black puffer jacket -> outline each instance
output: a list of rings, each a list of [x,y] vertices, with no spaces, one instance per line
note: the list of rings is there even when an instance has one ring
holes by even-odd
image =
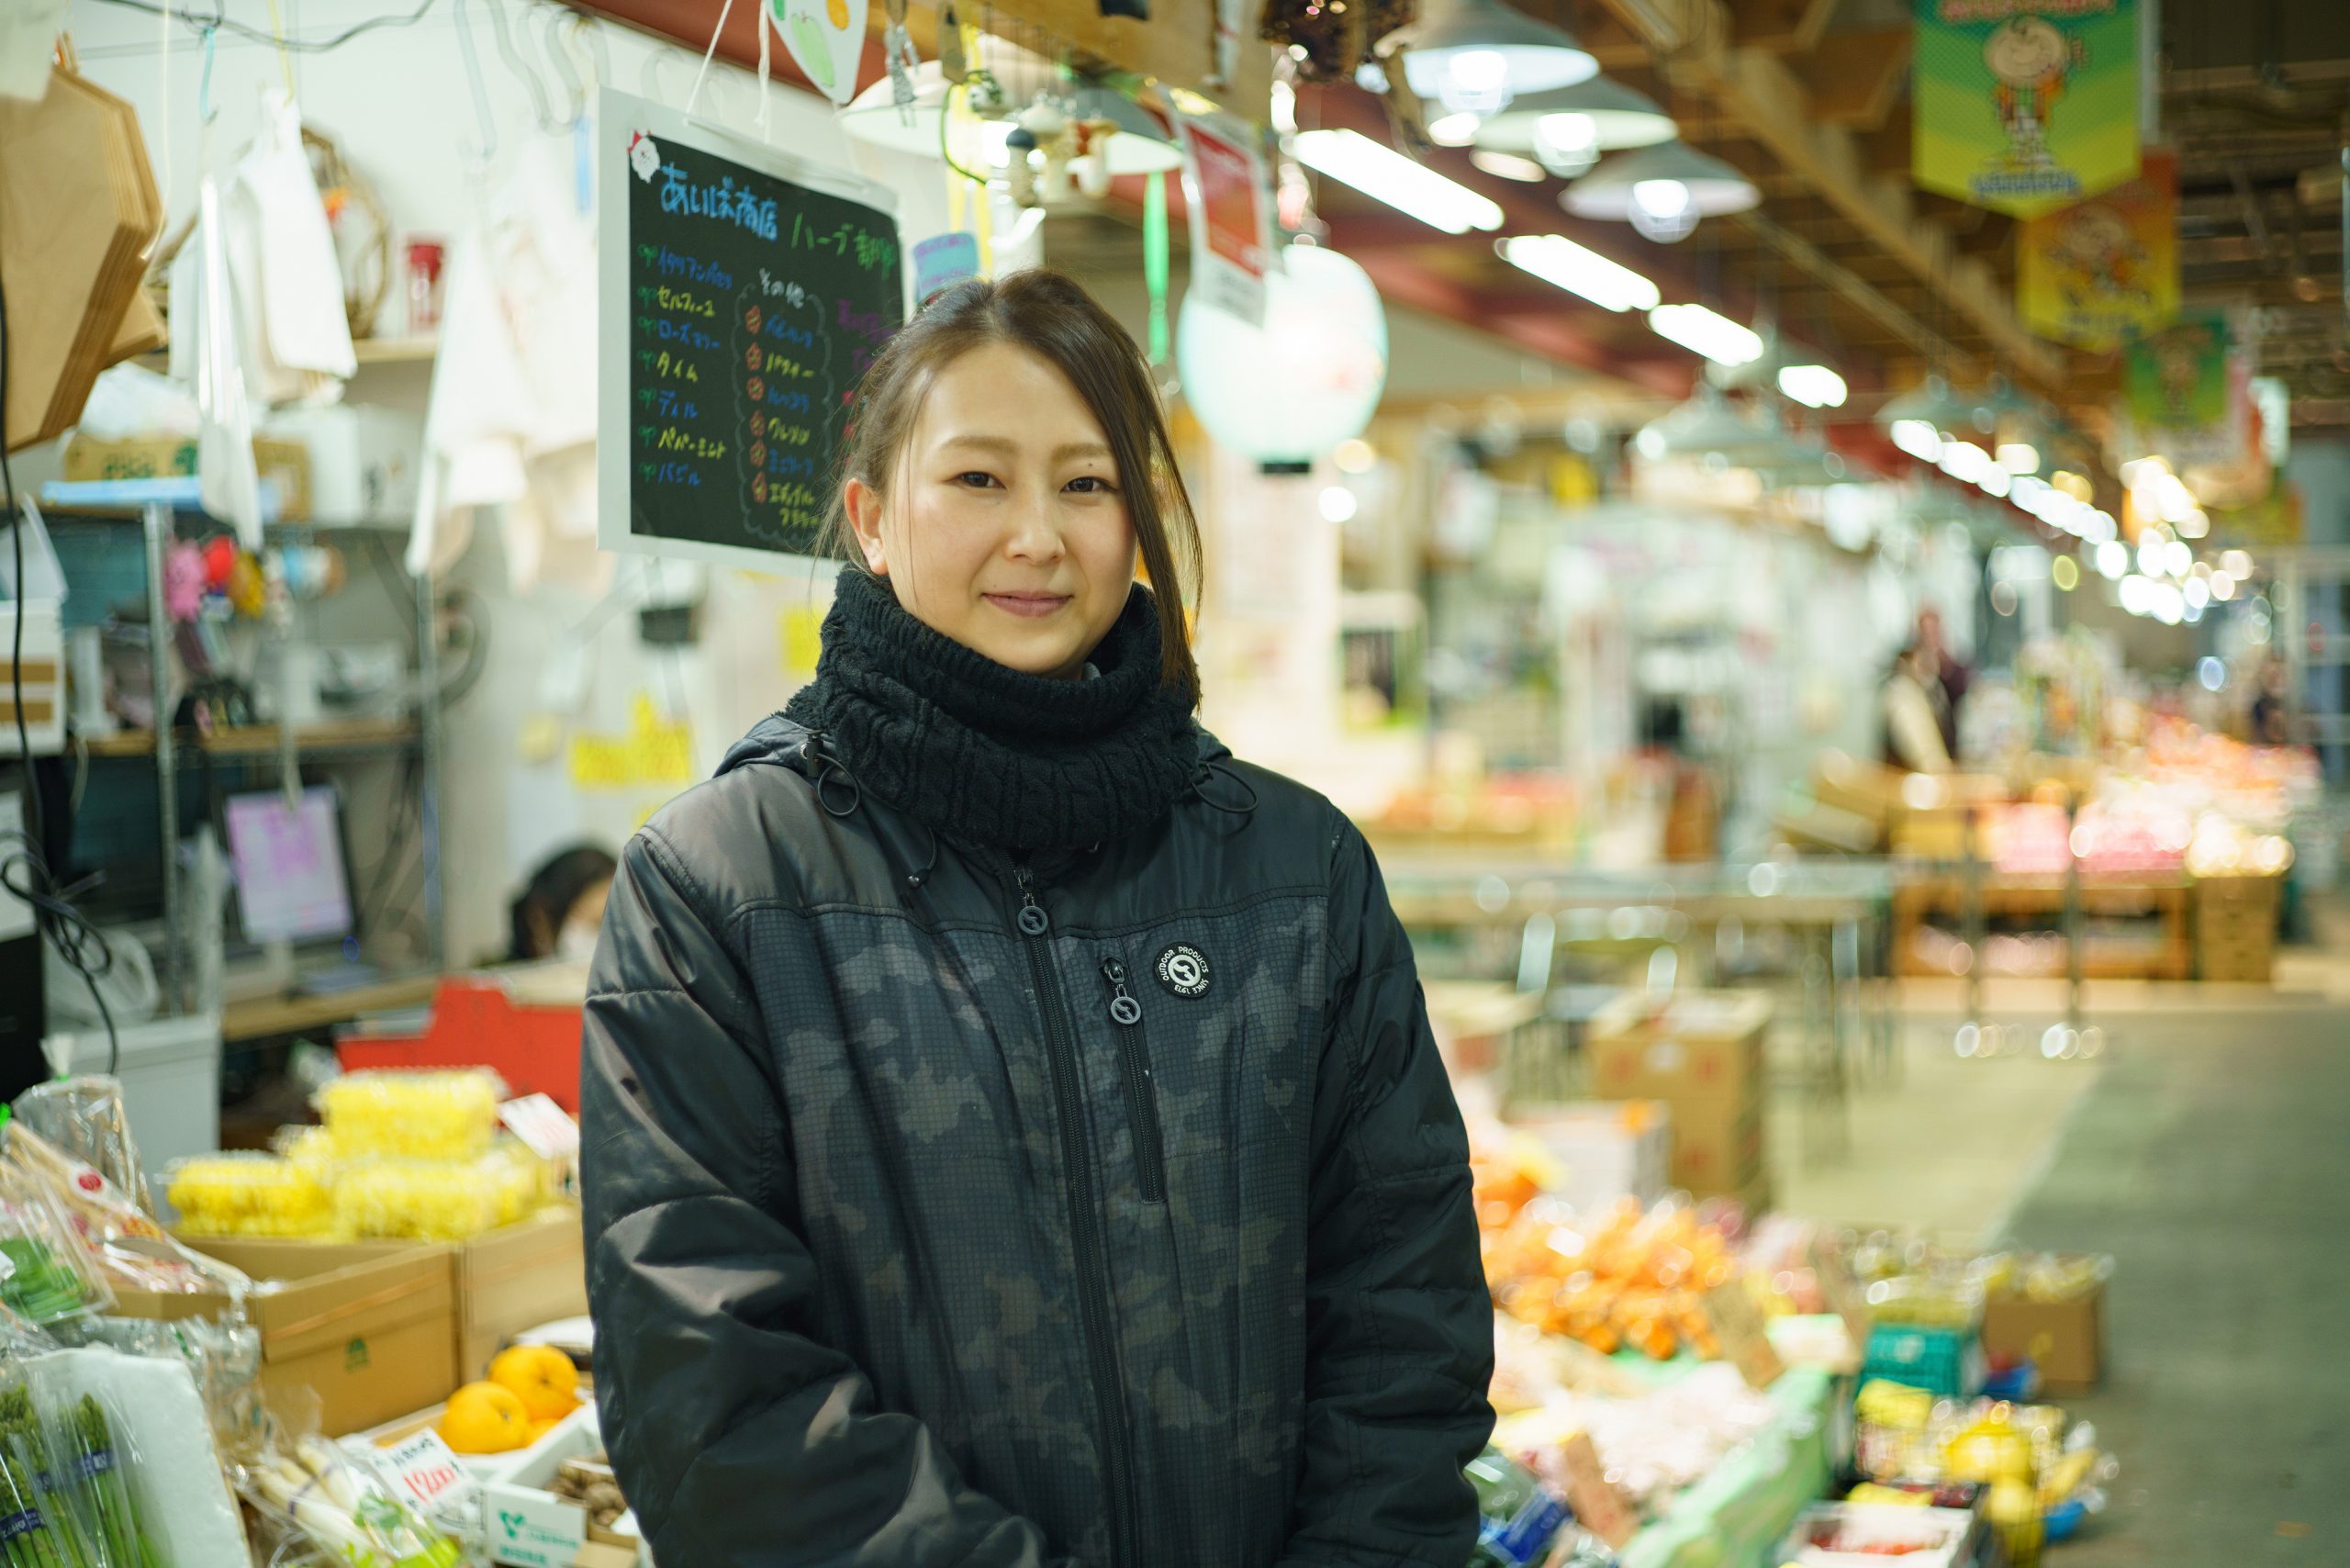
[[[1462,1126],[1428,1032],[1411,957],[1365,842],[1326,801],[1197,740],[1200,786],[1155,823],[1110,844],[1021,860],[930,834],[856,785],[799,725],[778,716],[735,747],[717,778],[666,808],[627,846],[590,986],[583,1069],[584,1172],[599,1397],[614,1462],[664,1568],[773,1568],[806,1564],[1189,1568],[1463,1563],[1475,1540],[1474,1501],[1460,1473],[1490,1430],[1491,1315],[1480,1269]]]

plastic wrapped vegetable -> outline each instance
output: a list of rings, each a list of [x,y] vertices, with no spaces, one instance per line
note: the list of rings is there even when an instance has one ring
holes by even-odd
[[[175,1161],[171,1168],[167,1194],[185,1233],[200,1236],[315,1238],[332,1235],[334,1215],[326,1167],[241,1151]]]
[[[46,1184],[92,1264],[111,1287],[188,1294],[226,1285],[221,1270],[175,1243],[143,1208],[102,1171],[55,1146],[18,1118],[6,1123],[4,1157],[28,1178]]]
[[[323,1087],[313,1100],[341,1159],[373,1155],[445,1160],[472,1160],[488,1152],[498,1124],[498,1106],[505,1089],[498,1075],[484,1069],[449,1070],[385,1070],[348,1073]]]
[[[0,1255],[9,1266],[5,1279],[0,1279],[0,1302],[36,1325],[45,1326],[86,1313],[105,1311],[114,1304],[112,1292],[96,1274],[69,1217],[46,1182],[11,1163],[0,1159]]]
[[[460,1543],[438,1532],[376,1477],[324,1439],[311,1437],[273,1449],[246,1473],[241,1485],[248,1498],[278,1524],[282,1531],[311,1546],[342,1568],[455,1568],[464,1556]]]
[[[0,1390],[0,1449],[12,1458],[30,1485],[30,1494],[64,1562],[84,1568],[115,1568],[92,1544],[92,1538],[75,1504],[70,1473],[59,1470],[40,1427],[29,1391],[19,1383]]]
[[[18,1097],[12,1107],[17,1124],[28,1126],[64,1156],[95,1170],[114,1189],[151,1219],[156,1212],[124,1106],[119,1081],[100,1074],[61,1080],[35,1086]]]
[[[85,1483],[95,1535],[103,1541],[110,1568],[162,1568],[162,1562],[151,1544],[132,1501],[122,1470],[124,1457],[117,1445],[112,1419],[97,1397],[86,1394],[72,1410],[69,1422],[76,1477]]]

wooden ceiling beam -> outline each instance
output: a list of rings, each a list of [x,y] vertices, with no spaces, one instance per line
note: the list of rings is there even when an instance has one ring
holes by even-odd
[[[1805,86],[1781,58],[1734,44],[1735,15],[1721,0],[1601,0],[1606,10],[1673,63],[1674,78],[1707,94],[1718,107],[1771,151],[1783,167],[1804,177],[1822,197],[1908,267],[1914,276],[1942,289],[1952,309],[1980,328],[1993,344],[1999,359],[2020,381],[2051,391],[2061,391],[2065,366],[2062,355],[2032,335],[2018,319],[2000,278],[1981,258],[1960,254],[1947,234],[1920,219],[1908,180],[1865,173],[1860,140],[1846,128],[1818,124]]]
[[[1822,39],[1818,49],[1793,63],[1810,95],[1813,110],[1821,124],[1872,130],[1884,124],[1908,80],[1913,29],[1904,28],[1831,33]]]

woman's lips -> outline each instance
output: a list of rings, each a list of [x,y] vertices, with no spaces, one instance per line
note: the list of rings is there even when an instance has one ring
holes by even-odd
[[[1058,595],[990,593],[982,596],[991,604],[1007,613],[1025,618],[1041,618],[1052,614],[1069,602],[1071,596]]]

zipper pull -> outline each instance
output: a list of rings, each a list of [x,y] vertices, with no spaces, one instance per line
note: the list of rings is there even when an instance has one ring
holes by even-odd
[[[1016,917],[1018,927],[1024,935],[1033,937],[1043,936],[1050,927],[1050,917],[1035,897],[1031,871],[1024,864],[1014,868],[1014,877],[1021,892],[1023,902]]]
[[[1126,972],[1124,963],[1115,958],[1105,958],[1101,965],[1101,971],[1113,991],[1107,1010],[1112,1021],[1121,1026],[1131,1027],[1141,1023],[1142,1012],[1139,1003],[1127,990]]]

